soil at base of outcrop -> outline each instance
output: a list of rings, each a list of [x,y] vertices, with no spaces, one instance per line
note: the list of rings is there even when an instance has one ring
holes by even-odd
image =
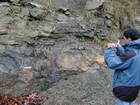
[[[117,105],[117,99],[113,96],[112,89],[112,82],[113,70],[104,67],[99,70],[90,70],[77,75],[70,76],[61,81],[57,84],[51,88],[50,88],[47,90],[40,93],[40,96],[46,96],[49,98],[42,104],[45,105]],[[138,105],[140,98],[139,98],[140,96],[139,95],[136,101],[137,101],[137,105]]]
[[[107,68],[102,68],[99,70],[90,70],[77,75],[70,76],[59,82],[59,83],[45,91],[44,91],[39,95],[43,96],[43,95],[48,97],[48,98],[44,103],[43,105],[117,105],[117,99],[113,96],[112,91],[112,79],[113,71]]]

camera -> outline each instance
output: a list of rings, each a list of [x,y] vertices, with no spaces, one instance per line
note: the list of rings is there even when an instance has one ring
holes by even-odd
[[[118,42],[114,44],[114,47],[117,48],[119,46],[117,44],[121,43],[120,42],[120,40],[118,40]]]
[[[114,44],[114,47],[117,48],[117,44]]]

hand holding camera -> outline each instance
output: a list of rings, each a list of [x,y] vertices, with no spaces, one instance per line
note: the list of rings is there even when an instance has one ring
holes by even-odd
[[[121,47],[120,42],[120,41],[119,39],[117,43],[108,43],[108,48],[112,47],[113,48],[120,48]]]
[[[120,40],[118,40],[118,42],[114,44],[114,47],[117,48],[119,46],[120,42]]]

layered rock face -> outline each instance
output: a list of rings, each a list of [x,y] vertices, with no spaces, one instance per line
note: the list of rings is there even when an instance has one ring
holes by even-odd
[[[0,77],[0,89],[1,91],[5,90],[6,93],[13,93],[18,96],[21,95],[25,95],[31,92],[41,92],[42,90],[46,90],[59,81],[59,80],[64,79],[68,76],[85,72],[90,71],[96,78],[96,73],[98,73],[101,68],[108,68],[104,62],[103,55],[107,42],[114,42],[121,38],[121,29],[125,29],[131,26],[128,16],[124,16],[121,21],[115,21],[114,16],[115,16],[113,11],[114,7],[109,3],[111,2],[99,1],[97,0],[97,2],[93,1],[79,0],[74,1],[60,0],[52,0],[52,2],[47,2],[47,5],[43,2],[33,1],[29,1],[11,0],[7,2],[1,1],[0,4],[0,24]],[[132,22],[135,27],[139,30],[139,21],[138,17],[134,17]],[[100,11],[104,8],[104,12]]]

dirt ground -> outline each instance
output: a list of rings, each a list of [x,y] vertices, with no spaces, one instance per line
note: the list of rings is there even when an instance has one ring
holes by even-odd
[[[115,98],[112,93],[112,85],[111,87],[112,77],[113,71],[109,69],[102,68],[99,70],[90,70],[77,75],[70,76],[61,81],[57,84],[51,88],[50,87],[47,91],[43,91],[43,92],[39,94],[42,96],[47,96],[48,98],[44,103],[43,105],[118,105],[115,103],[117,103]]]
[[[113,96],[112,91],[112,80],[113,70],[104,67],[99,70],[90,70],[77,75],[73,75],[68,77],[63,80],[62,79],[59,83],[52,87],[47,90],[40,93],[40,96],[47,96],[47,98],[43,104],[44,105],[117,105],[117,99]],[[136,101],[137,101],[137,105],[139,105],[140,96],[139,96]]]

